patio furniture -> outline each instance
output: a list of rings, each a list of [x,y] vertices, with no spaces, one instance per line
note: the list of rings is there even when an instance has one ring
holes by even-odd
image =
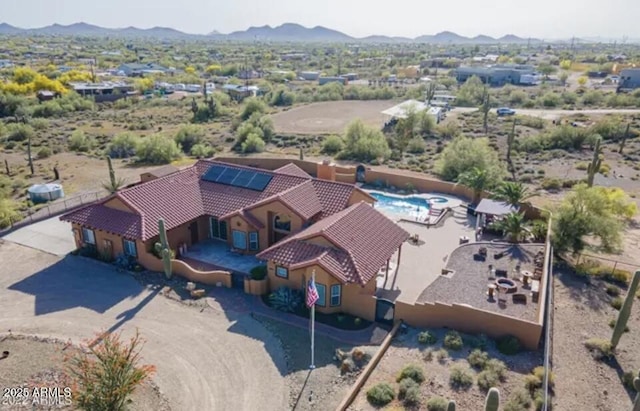
[[[507,278],[498,278],[495,282],[496,285],[500,291],[506,293],[504,294],[509,294],[517,292],[517,287],[516,283],[512,280]]]
[[[469,237],[467,236],[461,236],[459,239],[459,243],[460,245],[469,243]]]
[[[531,293],[532,301],[534,302],[538,302],[539,294],[540,281],[533,280],[531,284]]]
[[[501,269],[496,269],[495,271],[495,275],[497,276],[506,277],[507,275],[507,270]]]
[[[484,255],[480,254],[474,254],[473,257],[474,261],[479,261],[483,262],[486,261],[486,257]]]
[[[512,299],[513,303],[516,304],[525,304],[527,303],[527,299],[525,294],[519,293],[515,293],[517,294],[513,294]]]
[[[494,299],[494,294],[496,289],[496,285],[494,284],[488,284],[488,290],[487,292],[489,299]]]
[[[494,259],[501,259],[504,255],[504,253],[503,252],[499,252],[494,254]]]
[[[507,300],[506,293],[502,292],[501,291],[499,287],[497,290],[497,300],[499,305],[503,305],[503,306],[507,304]]]
[[[483,256],[487,256],[487,248],[485,247],[480,247],[478,254]]]
[[[528,286],[533,276],[533,274],[529,271],[526,270],[522,271],[522,282],[525,287]]]

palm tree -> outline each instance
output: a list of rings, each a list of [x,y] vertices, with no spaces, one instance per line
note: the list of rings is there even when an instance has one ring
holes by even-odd
[[[520,242],[525,238],[529,231],[528,226],[524,218],[524,213],[513,212],[504,216],[502,220],[498,221],[494,224],[496,228],[500,229],[510,242],[516,243]]]
[[[474,167],[474,168],[468,171],[463,173],[458,176],[458,183],[465,185],[473,190],[473,196],[472,203],[477,203],[481,195],[484,190],[489,188],[490,180],[490,176],[487,170]]]
[[[492,196],[495,200],[500,200],[507,204],[517,208],[526,200],[535,195],[532,193],[520,182],[503,182],[495,191]]]

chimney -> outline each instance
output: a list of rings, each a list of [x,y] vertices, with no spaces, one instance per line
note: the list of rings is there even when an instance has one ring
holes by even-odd
[[[317,164],[317,178],[322,179],[333,181],[336,181],[336,170],[335,165],[329,160],[324,160]]]

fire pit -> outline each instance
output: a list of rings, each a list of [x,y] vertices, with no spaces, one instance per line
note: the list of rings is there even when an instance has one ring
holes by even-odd
[[[517,287],[516,283],[512,280],[507,278],[500,278],[495,281],[496,285],[499,289],[501,292],[510,293],[514,293],[517,291]]]

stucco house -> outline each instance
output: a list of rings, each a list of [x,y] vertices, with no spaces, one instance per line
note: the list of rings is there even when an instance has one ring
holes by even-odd
[[[224,247],[226,252],[267,261],[269,290],[284,286],[302,290],[311,272],[315,270],[323,304],[319,305],[319,311],[333,312],[338,311],[369,318],[374,317],[375,305],[376,275],[410,235],[371,206],[375,199],[355,185],[312,177],[293,163],[272,171],[209,160],[201,160],[188,168],[157,177],[147,172],[142,183],[119,191],[105,199],[65,214],[60,219],[71,223],[77,247],[90,247],[108,260],[124,254],[136,259],[143,267],[158,267],[158,259],[153,252],[155,243],[159,242],[158,219],[164,218],[169,245],[178,259],[194,245]],[[224,263],[222,258],[219,267],[226,270]]]

